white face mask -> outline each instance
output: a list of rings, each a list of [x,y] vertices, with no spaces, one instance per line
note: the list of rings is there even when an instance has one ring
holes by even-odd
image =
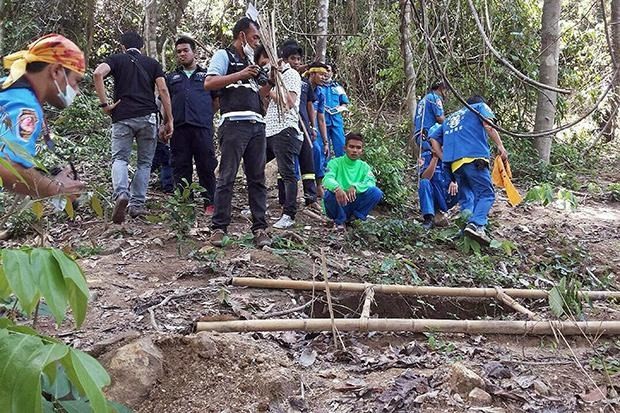
[[[246,40],[243,46],[242,45],[242,49],[247,58],[253,63],[254,63],[254,57],[255,53],[253,48],[250,46],[245,37],[245,32],[244,35],[244,40]]]
[[[62,92],[56,80],[54,82],[57,88],[58,92],[58,96],[61,101],[63,106],[60,108],[67,108],[72,104],[76,97],[77,93],[73,87],[69,85],[68,78],[64,69],[63,70],[66,82],[66,87],[65,92]]]

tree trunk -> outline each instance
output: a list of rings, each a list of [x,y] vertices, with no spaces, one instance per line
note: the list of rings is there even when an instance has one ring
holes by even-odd
[[[146,54],[151,57],[157,59],[157,0],[145,0],[145,14],[144,37]]]
[[[0,56],[6,54],[4,49],[5,45],[4,46],[5,40],[5,26],[4,22],[6,21],[5,16],[5,10],[7,7],[7,1],[5,0],[0,0]]]
[[[96,8],[96,0],[88,0],[84,3],[87,9],[87,17],[85,33],[86,37],[86,41],[84,49],[85,61],[85,66],[88,67],[89,63],[89,56],[93,47],[94,35],[94,27]]]
[[[540,57],[540,82],[557,88],[558,78],[559,42],[559,24],[561,8],[561,0],[544,0],[542,19],[541,52]],[[549,90],[541,90],[538,95],[538,99],[536,113],[534,131],[540,131],[549,130],[553,128],[555,120],[557,93]],[[550,153],[553,136],[549,135],[535,139],[534,144],[542,161],[548,163],[550,159]]]
[[[403,58],[404,68],[406,83],[406,102],[410,120],[415,115],[416,107],[415,82],[415,77],[414,60],[412,44],[412,35],[410,29],[412,22],[411,16],[412,12],[410,0],[400,0],[400,9],[401,13],[400,26],[400,40],[401,51]]]
[[[605,118],[605,125],[602,131],[604,141],[609,142],[613,140],[617,127],[617,121],[620,110],[620,77],[616,76],[613,81],[614,82],[612,91],[611,104],[608,114]],[[614,67],[614,74],[620,66],[620,0],[612,0],[611,5],[611,21],[609,25],[611,32],[611,53],[613,57]]]
[[[329,6],[329,0],[319,0],[318,4],[317,25],[317,33],[318,35],[316,45],[316,53],[315,60],[319,61],[324,62],[326,61],[327,39],[328,28]]]

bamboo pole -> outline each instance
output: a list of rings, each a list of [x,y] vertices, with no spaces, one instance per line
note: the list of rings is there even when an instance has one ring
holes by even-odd
[[[499,300],[513,309],[518,312],[524,314],[531,320],[539,320],[540,318],[533,312],[519,303],[511,297],[505,293],[501,287],[495,287],[497,294],[497,299]]]
[[[365,297],[361,314],[361,318],[363,319],[367,319],[370,317],[371,305],[374,301],[374,288],[369,283],[367,289],[366,287]]]
[[[339,331],[355,331],[360,332],[375,331],[398,332],[427,332],[483,334],[524,335],[551,335],[555,329],[565,335],[581,335],[585,334],[597,336],[604,335],[611,336],[620,335],[620,321],[592,321],[584,322],[562,321],[508,321],[486,320],[452,320],[430,319],[355,319],[335,319],[334,323]],[[331,331],[333,325],[331,319],[276,319],[272,320],[244,320],[201,322],[197,322],[195,331],[232,332],[289,331]]]
[[[412,296],[475,297],[497,298],[497,292],[495,288],[440,287],[429,286],[390,285],[382,284],[371,284],[376,293],[389,294],[398,294]],[[246,277],[232,277],[232,285],[257,288],[278,289],[309,290],[325,290],[325,284],[321,282],[274,279],[266,279]],[[543,299],[548,297],[547,290],[525,289],[504,289],[503,292],[513,298]],[[329,282],[331,292],[356,292],[363,293],[367,286],[362,283],[340,282]],[[620,299],[620,291],[580,291],[581,295],[593,300]]]

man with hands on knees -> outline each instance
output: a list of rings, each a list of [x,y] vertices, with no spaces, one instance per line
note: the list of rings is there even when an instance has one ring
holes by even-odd
[[[327,172],[323,180],[323,184],[326,189],[324,200],[324,207],[327,216],[334,220],[335,225],[338,230],[345,230],[345,224],[357,219],[365,220],[374,207],[380,202],[383,197],[382,191],[376,187],[376,181],[370,165],[360,159],[363,152],[363,138],[361,134],[350,132],[346,137],[344,150],[346,155],[333,159],[328,163]]]

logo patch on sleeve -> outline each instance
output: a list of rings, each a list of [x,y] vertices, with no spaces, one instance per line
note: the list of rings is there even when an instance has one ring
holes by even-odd
[[[19,135],[23,140],[28,141],[32,136],[36,128],[37,123],[38,119],[35,109],[23,108],[25,109],[21,109],[20,113],[17,119],[19,130]]]

